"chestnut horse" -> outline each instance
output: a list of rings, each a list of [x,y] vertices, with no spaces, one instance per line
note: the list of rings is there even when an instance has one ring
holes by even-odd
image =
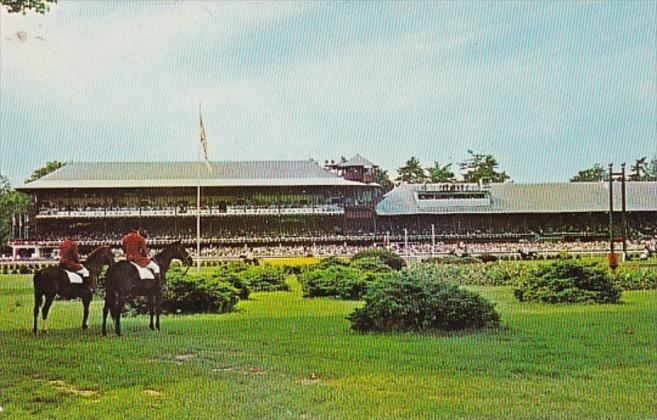
[[[84,265],[90,273],[90,284],[71,284],[64,269],[57,266],[45,268],[36,272],[33,279],[35,299],[33,333],[37,335],[37,320],[40,309],[42,313],[44,333],[48,331],[48,313],[56,295],[60,296],[65,299],[81,298],[84,310],[82,328],[88,329],[89,306],[93,297],[93,291],[97,284],[97,280],[103,266],[111,266],[114,262],[114,256],[109,247],[103,246],[96,249],[90,253]],[[41,309],[41,307],[45,295],[45,303]]]
[[[171,262],[174,258],[180,260],[189,267],[193,264],[192,258],[179,240],[175,242],[164,246],[163,250],[152,258],[160,268],[160,278],[152,280],[140,278],[137,268],[132,263],[125,261],[118,262],[108,270],[105,283],[105,304],[103,311],[102,333],[106,336],[106,322],[108,313],[111,313],[114,323],[116,335],[121,336],[120,319],[125,303],[129,298],[139,296],[147,296],[150,315],[150,328],[160,330],[160,324],[159,319],[160,315],[163,286]]]

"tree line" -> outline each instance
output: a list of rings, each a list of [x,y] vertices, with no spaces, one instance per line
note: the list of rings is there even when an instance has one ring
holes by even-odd
[[[432,166],[426,167],[414,156],[407,160],[397,171],[398,176],[392,181],[387,169],[375,168],[374,175],[377,183],[383,186],[386,192],[392,189],[397,184],[448,183],[460,181],[468,183],[501,183],[511,179],[509,175],[504,171],[499,170],[499,164],[496,158],[490,154],[468,150],[469,157],[463,161],[457,163],[459,171],[458,177],[452,167],[456,164],[452,162],[443,164],[435,160]]]
[[[647,156],[645,156],[635,160],[634,164],[630,166],[629,170],[626,174],[627,179],[630,181],[642,182],[643,181],[657,181],[657,156],[653,157],[649,162]],[[599,182],[608,180],[608,169],[604,167],[599,163],[595,163],[592,167],[580,171],[574,176],[570,178],[570,182]]]
[[[31,201],[30,196],[19,192],[12,188],[10,181],[6,176],[0,174],[0,250],[5,246],[10,238],[12,226],[12,219],[14,215],[30,212]],[[62,167],[65,163],[57,161],[49,161],[43,166],[33,171],[29,178],[25,179],[25,183],[32,182]]]
[[[393,181],[387,170],[380,168],[375,168],[374,174],[377,183],[384,187],[385,193],[400,184],[447,183],[454,182],[483,183],[499,183],[510,181],[511,177],[504,171],[500,170],[498,162],[494,155],[468,150],[469,157],[464,161],[455,163],[460,171],[459,175],[453,170],[454,162],[443,164],[436,160],[432,166],[424,167],[416,157],[412,157],[396,170],[398,175]],[[657,155],[650,160],[645,156],[635,160],[634,164],[630,165],[626,175],[628,181],[642,182],[647,181],[657,181]],[[569,178],[570,182],[600,182],[608,180],[608,169],[597,162],[592,167],[581,170],[575,175]]]

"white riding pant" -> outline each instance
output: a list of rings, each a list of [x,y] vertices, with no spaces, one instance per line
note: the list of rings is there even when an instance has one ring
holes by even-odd
[[[85,278],[90,276],[89,270],[85,268],[87,267],[82,267],[80,270],[76,271],[76,274],[78,274]]]
[[[147,268],[151,270],[155,275],[160,274],[160,268],[152,259],[146,267]]]

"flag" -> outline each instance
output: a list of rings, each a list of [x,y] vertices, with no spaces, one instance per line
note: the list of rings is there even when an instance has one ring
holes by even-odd
[[[207,166],[209,171],[212,172],[212,169],[209,161],[208,152],[208,148],[207,139],[203,123],[201,114],[199,114],[200,120],[200,139],[203,149],[205,162]]]

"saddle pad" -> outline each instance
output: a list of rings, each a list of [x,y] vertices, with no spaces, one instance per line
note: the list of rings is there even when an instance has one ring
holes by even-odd
[[[83,280],[82,276],[74,272],[73,272],[66,270],[64,271],[67,273],[69,280],[71,284],[83,284]]]
[[[136,267],[139,273],[140,278],[147,280],[145,279],[151,280],[155,279],[154,273],[149,269],[148,268],[144,268],[133,262],[131,262],[132,265]]]

